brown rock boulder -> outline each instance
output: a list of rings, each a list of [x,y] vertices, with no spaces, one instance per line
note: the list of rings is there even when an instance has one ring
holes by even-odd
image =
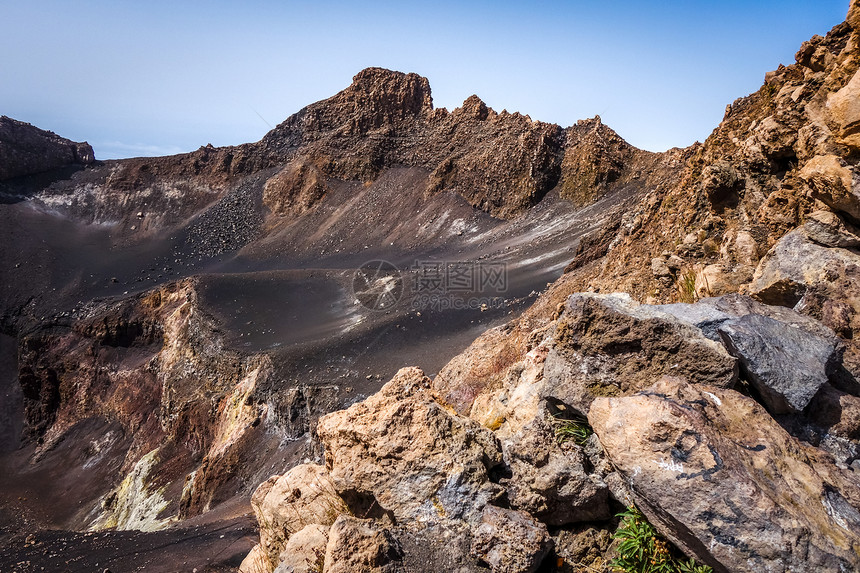
[[[657,528],[690,555],[720,571],[751,571],[774,572],[797,571],[836,572],[856,570],[860,564],[860,489],[851,471],[838,469],[830,457],[795,440],[753,400],[731,390],[695,387],[677,379],[664,378],[647,390],[634,396],[595,399],[588,418],[613,463],[629,482],[638,505]]]
[[[271,566],[266,555],[265,551],[261,545],[257,544],[252,549],[246,557],[242,561],[238,569],[238,573],[269,573],[271,570]]]
[[[334,485],[323,466],[312,464],[303,464],[295,467],[282,476],[273,476],[259,486],[253,496],[251,502],[260,527],[261,546],[271,570],[280,562],[279,557],[293,534],[312,524],[331,526],[340,514],[347,511],[347,507],[335,491]]]
[[[476,521],[484,505],[500,496],[500,487],[489,481],[489,470],[502,462],[501,448],[492,433],[471,420],[452,414],[432,397],[429,380],[418,368],[403,368],[376,394],[361,402],[321,418],[318,425],[318,436],[326,451],[326,464],[337,490],[359,515],[390,511],[398,522],[417,524],[444,523],[454,520]]]
[[[401,562],[403,555],[400,545],[391,532],[373,520],[365,520],[342,514],[330,529],[325,554],[323,573],[397,573],[405,571]]]
[[[472,553],[490,565],[491,569],[494,573],[534,573],[553,545],[545,525],[524,513],[493,506],[487,506],[481,516],[481,521],[474,535],[472,547]]]
[[[455,357],[443,367],[433,381],[433,390],[448,405],[454,408],[456,412],[462,415],[468,415],[476,397],[489,387],[496,387],[502,384],[506,370],[519,358],[520,350],[515,341],[511,340],[511,330],[503,325],[486,331],[478,338],[461,354]],[[498,352],[492,360],[485,360],[491,352]]]
[[[843,212],[856,220],[860,220],[860,196],[854,183],[854,176],[851,170],[835,155],[821,155],[813,158],[804,165],[800,173],[800,177],[808,186],[813,197],[822,201],[834,210]]]
[[[849,394],[829,386],[825,386],[818,394],[810,405],[809,414],[812,420],[824,427],[829,433],[852,440],[860,440],[860,397]]]
[[[279,563],[273,573],[317,573],[322,569],[328,540],[329,527],[318,524],[311,524],[290,536],[283,551],[279,557]]]
[[[729,161],[718,161],[704,168],[702,175],[702,189],[705,193],[709,201],[715,209],[730,203],[736,203],[738,199],[738,189],[743,185],[743,181],[734,166]]]
[[[802,229],[797,229],[781,238],[762,259],[757,268],[748,292],[756,298],[766,303],[792,307],[797,304],[809,288],[824,283],[831,283],[848,269],[860,265],[860,255],[850,250],[839,248],[828,248],[810,241]]]
[[[836,128],[836,132],[840,139],[840,142],[856,148],[860,146],[860,71],[858,71],[845,86],[828,97],[826,107],[829,114],[829,118]]]

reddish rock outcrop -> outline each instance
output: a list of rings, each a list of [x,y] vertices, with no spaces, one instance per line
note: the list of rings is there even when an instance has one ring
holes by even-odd
[[[166,526],[172,518],[193,516],[241,491],[236,479],[244,461],[244,451],[266,408],[252,399],[258,384],[264,382],[272,366],[265,356],[248,356],[226,349],[211,320],[199,308],[194,280],[185,280],[118,302],[97,304],[70,326],[34,331],[22,338],[19,354],[19,379],[22,387],[28,436],[37,442],[34,459],[37,463],[82,426],[103,419],[115,424],[114,437],[86,449],[84,467],[113,466],[117,473],[83,496],[98,497],[95,507],[81,504],[71,523],[76,527],[140,529]]]

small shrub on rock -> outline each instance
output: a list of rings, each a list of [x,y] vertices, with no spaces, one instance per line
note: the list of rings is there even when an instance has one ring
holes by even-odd
[[[711,568],[697,563],[692,559],[687,559],[658,532],[635,506],[631,505],[626,511],[617,515],[623,519],[614,537],[621,541],[616,549],[618,556],[609,564],[616,573],[713,573]]]

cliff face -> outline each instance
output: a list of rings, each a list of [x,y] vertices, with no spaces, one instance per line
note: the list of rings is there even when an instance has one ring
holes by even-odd
[[[85,473],[100,473],[109,465],[122,477],[110,488],[94,488],[80,494],[97,497],[95,505],[81,505],[70,522],[92,528],[151,529],[192,514],[235,494],[235,481],[244,475],[240,467],[242,445],[257,426],[266,408],[250,397],[272,369],[265,356],[245,356],[225,348],[222,338],[198,304],[195,280],[171,284],[123,302],[95,305],[67,327],[57,326],[35,330],[22,337],[19,358],[19,380],[22,387],[26,434],[37,444],[32,459],[50,458],[57,445],[95,422],[112,428],[102,439],[95,436],[82,461]],[[73,475],[77,468],[67,468]]]
[[[716,295],[750,288],[759,260],[789,231],[805,223],[814,211],[830,210],[848,219],[849,225],[857,222],[853,204],[857,193],[855,174],[857,147],[852,126],[856,120],[853,104],[857,96],[858,36],[849,19],[826,34],[805,42],[796,56],[796,63],[767,74],[760,90],[727,106],[724,119],[702,146],[695,148],[680,185],[660,188],[651,193],[637,212],[629,214],[620,234],[600,269],[583,271],[575,289],[622,290],[646,300],[673,301],[685,295],[679,291],[680,276],[689,271],[695,278],[695,296]],[[665,264],[671,254],[682,259],[671,273]]]
[[[30,125],[4,116],[0,116],[0,181],[16,177],[41,173],[72,165],[88,165],[93,163],[95,159],[91,146],[86,143],[76,143]]]

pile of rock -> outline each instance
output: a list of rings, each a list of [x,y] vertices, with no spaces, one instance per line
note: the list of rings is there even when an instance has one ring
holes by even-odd
[[[683,551],[718,570],[777,571],[811,565],[817,571],[842,571],[860,568],[860,451],[855,447],[860,423],[850,415],[860,407],[860,397],[845,390],[853,376],[842,362],[842,344],[832,330],[816,320],[784,307],[767,306],[741,294],[708,299],[692,304],[640,305],[624,294],[571,296],[551,328],[542,328],[526,358],[508,367],[503,384],[481,388],[465,401],[451,376],[440,376],[434,384],[417,369],[403,369],[376,396],[320,419],[318,430],[327,465],[300,466],[262,485],[253,498],[263,541],[243,567],[250,572],[256,562],[263,571],[345,570],[366,571],[426,570],[420,563],[434,561],[448,570],[535,571],[548,554],[563,558],[571,553],[570,535],[584,524],[611,529],[613,509],[635,502],[656,526]],[[557,427],[586,417],[595,434],[580,441],[560,441]],[[345,529],[362,549],[342,549]],[[444,398],[452,392],[459,398],[456,411]],[[834,416],[833,404],[844,404],[842,416]],[[308,570],[295,565],[313,555]],[[820,438],[816,448],[808,440],[816,431]],[[316,544],[308,554],[306,536]]]

